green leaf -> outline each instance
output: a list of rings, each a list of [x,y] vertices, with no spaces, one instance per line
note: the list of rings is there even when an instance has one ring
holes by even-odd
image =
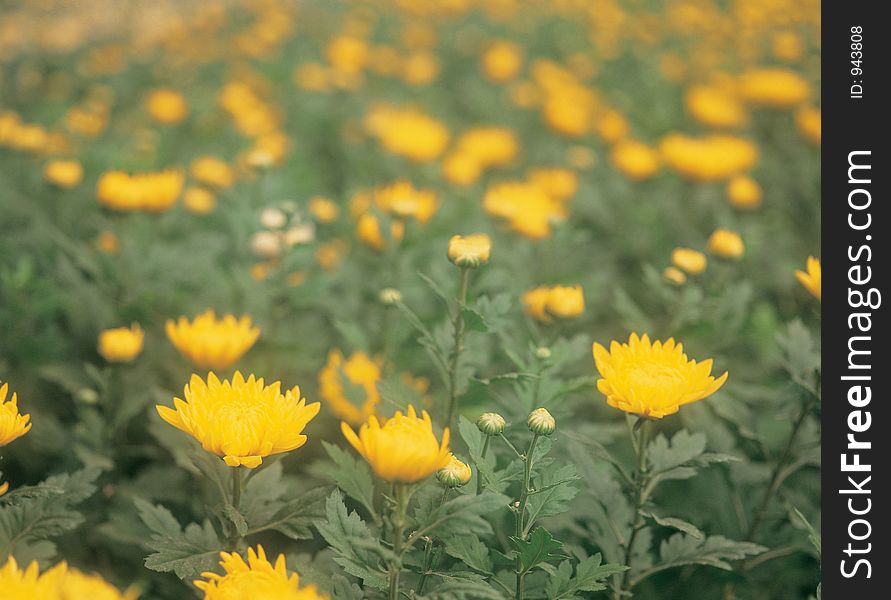
[[[282,504],[279,509],[272,517],[269,522],[261,526],[252,526],[249,533],[254,533],[264,530],[275,530],[294,540],[310,539],[313,537],[310,528],[325,517],[324,506],[325,500],[330,492],[330,487],[320,487],[311,490]]]
[[[546,588],[546,592],[549,600],[575,600],[581,598],[578,592],[592,592],[601,591],[608,588],[605,582],[611,576],[627,571],[628,567],[623,565],[609,564],[602,564],[602,555],[598,553],[579,562],[573,577],[571,561],[567,560],[560,563],[555,572],[549,579]]]
[[[486,582],[485,578],[475,573],[469,572],[451,572],[449,573],[437,573],[436,575],[442,582],[425,595],[417,597],[426,600],[504,600],[504,594]]]
[[[528,513],[527,532],[536,521],[542,518],[559,515],[567,511],[571,500],[577,495],[578,489],[571,484],[579,478],[575,466],[571,464],[555,469],[546,469],[537,477],[536,488],[528,498],[527,507]]]
[[[154,552],[145,558],[144,564],[149,569],[161,572],[174,572],[181,580],[190,580],[197,577],[203,572],[212,570],[218,560],[219,552],[225,549],[210,521],[206,520],[202,524],[191,523],[183,530],[170,511],[159,505],[154,505],[135,497],[134,502],[141,519],[151,532],[150,538],[145,544]]]
[[[326,500],[325,510],[326,520],[315,525],[318,531],[336,553],[335,560],[346,572],[363,580],[365,585],[378,589],[385,589],[387,585],[387,575],[381,564],[381,558],[391,553],[383,547],[371,533],[365,523],[355,511],[348,512],[339,489],[335,489]]]
[[[225,503],[222,508],[222,513],[225,518],[232,523],[233,523],[239,535],[243,537],[248,533],[248,525],[246,519],[239,510],[229,503]]]
[[[815,372],[819,369],[821,360],[819,351],[816,347],[812,335],[800,320],[796,319],[790,323],[785,331],[777,335],[777,341],[783,352],[783,365],[794,381],[807,389],[813,389],[815,384],[814,377]]]
[[[631,585],[635,585],[647,577],[664,570],[681,566],[695,564],[715,567],[724,570],[732,570],[731,562],[764,552],[767,548],[753,543],[730,540],[722,536],[711,536],[701,540],[678,532],[660,544],[660,558],[659,563],[633,575]]]
[[[323,446],[327,454],[334,462],[334,467],[328,474],[331,480],[337,484],[346,495],[360,503],[370,515],[376,518],[377,514],[374,505],[373,497],[374,491],[374,479],[370,468],[364,460],[354,458],[350,453],[336,445],[324,441]]]
[[[90,468],[67,474],[54,475],[34,486],[23,486],[0,498],[0,562],[11,554],[22,560],[49,560],[55,555],[55,546],[46,538],[54,538],[79,526],[84,520],[82,514],[72,509],[95,492],[95,482],[100,473],[100,469]]]
[[[470,534],[465,534],[448,538],[445,542],[445,550],[447,554],[461,561],[469,567],[477,571],[484,573],[492,573],[492,562],[489,556],[489,552],[488,548],[476,535]]]
[[[821,536],[803,514],[796,507],[790,507],[795,517],[792,519],[792,523],[797,525],[797,521],[800,522],[802,527],[807,531],[809,540],[816,551],[818,558],[822,556],[822,545]]]
[[[704,539],[705,537],[704,533],[694,525],[681,519],[672,517],[661,517],[651,512],[643,512],[644,515],[654,520],[659,525],[672,528],[687,534],[698,540]]]
[[[567,558],[563,555],[554,553],[563,548],[563,543],[557,540],[543,527],[536,527],[530,534],[527,541],[514,536],[510,536],[511,543],[515,550],[520,561],[520,568],[523,573],[528,572],[537,566],[557,558]]]
[[[507,507],[510,501],[507,496],[487,491],[480,495],[462,494],[435,508],[431,505],[419,506],[414,514],[418,524],[417,531],[411,536],[416,539],[425,535],[442,537],[467,534],[485,535],[492,532],[491,525],[482,516]]]
[[[462,313],[466,330],[468,331],[483,332],[489,331],[489,328],[482,314],[470,307],[465,306]]]

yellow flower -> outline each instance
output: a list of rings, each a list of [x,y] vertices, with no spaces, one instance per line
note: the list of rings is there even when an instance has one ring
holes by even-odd
[[[522,50],[518,45],[508,41],[499,40],[490,45],[481,58],[483,71],[488,78],[496,82],[506,82],[516,76],[522,66]]]
[[[492,167],[509,165],[519,152],[520,144],[514,132],[508,128],[498,127],[477,127],[464,132],[456,142],[455,151],[460,154],[473,157],[481,169],[486,169]]]
[[[293,77],[295,84],[301,89],[308,91],[322,92],[329,89],[329,80],[328,71],[324,65],[314,62],[307,62],[297,67],[294,72]]]
[[[580,285],[573,286],[539,286],[524,293],[521,297],[521,301],[527,314],[544,323],[551,323],[552,317],[565,318],[571,318],[581,315],[585,309],[583,291]]]
[[[444,150],[449,140],[449,132],[445,125],[415,108],[406,108],[387,105],[379,105],[372,108],[365,118],[365,129],[375,137],[385,149],[395,154],[420,162],[430,161],[440,156]]]
[[[639,338],[636,333],[632,333],[627,344],[612,341],[609,352],[597,342],[593,346],[594,360],[602,378],[597,381],[598,388],[606,397],[609,404],[626,412],[650,418],[660,418],[675,413],[680,406],[703,399],[717,391],[724,383],[728,376],[726,372],[717,379],[711,375],[712,358],[699,363],[688,359],[681,344],[676,344],[674,340],[651,342],[646,334]]]
[[[166,324],[166,333],[173,345],[196,366],[202,369],[225,370],[238,360],[254,345],[260,334],[259,328],[252,325],[250,317],[245,315],[238,319],[229,313],[218,320],[213,310],[208,309],[196,317],[191,323],[183,315],[175,322],[169,319]]]
[[[640,180],[649,178],[656,174],[661,167],[662,162],[659,153],[648,145],[632,140],[624,140],[613,146],[610,156],[611,162],[615,168],[631,179]]]
[[[388,241],[400,242],[404,234],[404,222],[396,220],[390,223],[389,240],[384,238],[381,229],[380,222],[376,215],[371,213],[367,213],[360,216],[359,220],[357,221],[356,232],[358,239],[373,249],[381,252],[387,245]]]
[[[447,253],[449,260],[459,267],[472,268],[485,264],[489,261],[491,249],[491,240],[489,236],[485,234],[473,234],[465,237],[460,235],[455,235],[449,240]]]
[[[130,362],[142,352],[144,341],[144,332],[137,323],[133,323],[130,328],[122,327],[105,330],[100,333],[98,340],[98,351],[107,362]]]
[[[744,125],[748,119],[745,107],[735,96],[718,86],[692,86],[685,95],[685,105],[688,112],[698,121],[707,126],[719,128],[735,128]]]
[[[461,186],[466,186],[474,183],[478,180],[482,173],[483,169],[476,157],[470,154],[456,151],[449,154],[443,159],[442,168],[443,175],[453,184]]]
[[[422,86],[430,83],[435,80],[439,73],[440,68],[439,63],[435,55],[429,52],[413,52],[404,59],[401,64],[403,80],[408,84],[414,86]]]
[[[745,247],[742,239],[738,233],[721,228],[719,228],[712,233],[708,240],[708,247],[710,252],[720,257],[724,258],[739,259],[744,253]]]
[[[672,167],[682,175],[696,181],[721,181],[749,170],[758,160],[758,150],[752,141],[743,138],[726,135],[712,135],[696,138],[676,133],[672,133],[663,138],[660,147],[663,158],[668,166]]]
[[[795,270],[795,275],[799,282],[814,296],[821,301],[821,284],[822,278],[821,265],[820,260],[810,255],[807,260],[806,271]]]
[[[175,409],[159,405],[155,407],[162,419],[197,439],[205,450],[222,457],[227,466],[255,468],[260,465],[264,457],[293,450],[303,446],[307,439],[301,432],[320,410],[319,402],[307,405],[297,385],[282,395],[280,381],[265,386],[263,378],[256,379],[252,373],[247,380],[237,371],[231,380],[220,381],[212,371],[205,380],[194,374],[184,389],[185,401],[174,397]]]
[[[61,188],[68,189],[75,187],[81,182],[83,175],[83,168],[79,162],[75,160],[50,160],[44,167],[44,176],[47,181]]]
[[[324,270],[329,271],[335,270],[348,251],[348,245],[342,240],[336,239],[329,242],[320,243],[315,252],[315,258],[320,267]]]
[[[802,104],[810,94],[810,87],[807,81],[799,74],[791,70],[780,68],[756,68],[744,72],[739,79],[739,90],[742,97],[747,103],[777,108],[785,108],[792,107]]]
[[[30,414],[19,414],[17,404],[17,394],[13,392],[10,400],[7,403],[8,383],[4,383],[0,388],[0,447],[7,445],[16,439],[24,435],[31,429]]]
[[[338,205],[329,199],[317,196],[310,199],[308,207],[309,212],[321,223],[330,223],[334,221],[338,218],[340,211]]]
[[[330,64],[337,70],[343,73],[354,75],[362,71],[367,63],[369,56],[369,51],[367,43],[363,40],[355,37],[345,36],[338,36],[329,43],[326,49],[326,56]]]
[[[195,159],[190,163],[190,171],[191,177],[200,183],[213,188],[225,188],[229,187],[234,183],[235,177],[232,167],[220,158],[212,156],[203,156]]]
[[[803,107],[796,112],[795,118],[796,126],[803,137],[811,143],[815,145],[820,145],[821,141],[821,111],[819,108],[807,107]]]
[[[726,190],[728,200],[733,207],[743,210],[751,210],[756,209],[762,204],[762,191],[757,182],[750,177],[742,175],[734,176],[728,183]]]
[[[88,598],[92,600],[136,600],[138,593],[134,588],[122,593],[98,575],[83,573],[68,566],[65,562],[59,563],[41,575],[37,561],[32,561],[25,570],[19,568],[14,557],[10,556],[4,566],[0,568],[0,590],[3,600],[82,600]]]
[[[187,210],[196,214],[203,215],[211,213],[214,209],[216,205],[216,198],[212,192],[202,187],[187,187],[183,195],[183,203]]]
[[[209,572],[202,573],[203,580],[197,580],[193,582],[195,586],[204,592],[204,600],[242,600],[250,598],[258,600],[325,600],[326,597],[311,585],[300,588],[298,573],[289,573],[286,568],[285,555],[279,554],[274,565],[268,560],[261,544],[255,548],[248,548],[246,562],[239,553],[220,552],[220,566],[224,569],[225,575]]]
[[[329,352],[327,363],[319,373],[318,378],[320,395],[332,412],[338,417],[354,426],[358,426],[375,413],[380,400],[377,384],[381,378],[381,360],[372,358],[362,352],[355,352],[347,360],[340,350],[334,349]]]
[[[383,479],[390,482],[413,483],[426,478],[449,464],[450,454],[448,445],[449,437],[449,428],[444,429],[441,443],[437,441],[429,414],[425,411],[418,417],[413,406],[409,406],[405,415],[399,410],[381,426],[376,416],[371,416],[366,423],[361,426],[358,436],[346,422],[341,423],[341,430],[348,441],[370,465],[376,474]]]
[[[630,126],[628,122],[622,114],[615,110],[609,109],[602,114],[598,119],[596,123],[596,132],[605,141],[609,144],[613,144],[618,142],[627,137],[630,130]]]
[[[505,219],[512,230],[532,239],[542,239],[550,235],[552,221],[565,219],[567,215],[565,203],[549,195],[540,186],[527,182],[506,182],[490,186],[484,196],[483,207],[490,214]]]
[[[146,102],[146,106],[153,119],[162,124],[175,124],[184,120],[188,114],[188,105],[184,97],[178,92],[168,89],[158,89],[152,91],[148,96]]]
[[[686,281],[686,276],[684,272],[676,267],[670,266],[663,269],[663,276],[667,281],[676,285],[683,285]]]
[[[449,463],[443,468],[436,472],[436,478],[443,486],[452,488],[462,486],[468,483],[472,476],[472,471],[470,466],[460,460],[451,453],[449,456]]]
[[[550,292],[550,288],[546,286],[540,286],[527,291],[521,295],[521,300],[524,310],[527,314],[540,321],[545,322],[551,322],[551,319],[546,310],[547,303]]]
[[[412,218],[421,223],[427,223],[438,208],[438,200],[435,191],[417,189],[409,182],[405,180],[398,180],[390,185],[378,188],[374,191],[374,200],[377,207],[387,213],[402,219]]]
[[[578,178],[575,172],[571,170],[563,168],[537,168],[529,171],[528,176],[528,180],[533,184],[538,186],[550,196],[564,200],[571,199],[577,191],[578,187]]]
[[[689,248],[677,248],[672,251],[671,260],[674,265],[690,274],[695,275],[700,274],[705,271],[707,264],[707,258],[703,253]]]
[[[130,175],[120,171],[110,171],[103,174],[97,183],[97,192],[100,203],[110,209],[121,211],[131,211],[142,210],[150,212],[161,212],[168,209],[174,205],[182,189],[184,179],[183,172],[176,170],[166,170],[158,172],[144,173]]]

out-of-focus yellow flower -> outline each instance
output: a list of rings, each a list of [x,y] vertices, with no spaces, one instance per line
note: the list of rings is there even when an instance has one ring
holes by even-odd
[[[593,346],[594,360],[602,378],[597,381],[598,388],[607,398],[608,404],[626,412],[644,417],[656,419],[677,412],[680,406],[703,399],[717,391],[724,383],[728,376],[726,372],[717,379],[711,375],[712,358],[699,363],[694,360],[688,360],[682,345],[672,340],[651,342],[646,333],[640,338],[633,332],[626,343],[611,342],[609,351],[597,342]]]
[[[366,116],[364,123],[367,131],[376,138],[385,149],[395,154],[420,162],[430,161],[440,156],[446,147],[450,136],[446,126],[417,109],[398,107],[387,105],[379,105],[372,108]]]
[[[703,253],[689,248],[676,248],[672,251],[671,260],[674,265],[690,274],[695,275],[700,274],[705,271],[707,264],[707,258]]]
[[[754,210],[761,206],[763,196],[761,188],[755,180],[748,176],[740,175],[734,177],[728,182],[726,190],[727,197],[730,204],[736,208],[743,210]]]
[[[303,90],[317,92],[326,91],[330,89],[330,80],[328,71],[324,65],[314,62],[308,62],[298,66],[294,71],[293,79],[297,87]]]
[[[798,281],[815,297],[821,301],[821,289],[822,277],[821,264],[819,259],[809,255],[806,265],[806,271],[796,270],[795,275]]]
[[[334,349],[329,352],[327,363],[318,374],[320,396],[336,416],[354,426],[364,423],[370,416],[375,415],[380,399],[377,384],[381,378],[381,359],[377,358],[373,359],[363,352],[356,352],[346,359],[340,350]]]
[[[583,291],[581,285],[569,286],[539,286],[524,293],[520,298],[526,313],[537,320],[546,323],[552,322],[552,316],[565,319],[576,317],[582,314],[585,308]]]
[[[505,82],[515,77],[522,66],[523,56],[521,48],[513,42],[500,40],[493,43],[487,48],[482,57],[482,69],[486,76],[494,82]]]
[[[256,281],[263,281],[269,277],[273,265],[268,262],[259,262],[252,265],[249,271],[251,277]]]
[[[463,186],[471,185],[477,181],[482,174],[483,170],[477,159],[472,155],[459,152],[452,152],[443,159],[442,168],[443,174],[447,180],[456,185]]]
[[[389,239],[385,239],[381,230],[381,225],[377,216],[371,213],[367,213],[360,216],[357,222],[356,229],[356,234],[358,239],[373,249],[381,252],[387,245]],[[389,240],[397,243],[401,241],[404,235],[404,222],[397,220],[390,222]]]
[[[630,125],[623,115],[616,110],[610,109],[604,112],[596,121],[595,129],[597,133],[603,140],[609,144],[614,144],[627,137],[630,131]]]
[[[101,176],[97,185],[97,193],[99,201],[105,207],[120,211],[132,211],[163,212],[174,205],[182,190],[184,179],[183,173],[177,169],[131,175],[120,171],[108,171]]]
[[[639,180],[650,178],[660,170],[662,163],[659,152],[646,144],[633,140],[625,140],[614,145],[610,154],[610,159],[614,167],[629,178]]]
[[[578,178],[575,172],[569,169],[561,168],[536,168],[529,171],[527,178],[532,184],[538,186],[551,196],[563,200],[571,199],[576,194],[578,187]]]
[[[710,86],[696,85],[688,89],[685,98],[685,105],[688,112],[698,121],[706,126],[718,128],[735,128],[743,126],[748,121],[748,115],[745,106],[731,93],[727,90],[717,86]]]
[[[157,89],[150,92],[146,100],[146,106],[149,113],[154,120],[163,124],[176,124],[181,122],[187,117],[189,110],[188,104],[182,94],[170,89]]]
[[[438,208],[438,200],[435,192],[428,190],[417,189],[409,182],[405,180],[399,180],[389,185],[378,188],[374,191],[374,201],[377,208],[389,214],[404,220],[411,218],[422,224],[428,222]]]
[[[112,232],[108,231],[104,231],[97,236],[95,244],[100,251],[101,252],[108,255],[117,255],[120,251],[120,242],[117,236]]]
[[[299,574],[287,572],[284,554],[279,554],[274,565],[268,560],[262,545],[257,545],[256,549],[248,548],[246,562],[239,553],[220,552],[220,565],[224,571],[223,575],[210,572],[201,573],[204,580],[197,580],[193,582],[196,587],[204,592],[204,600],[240,600],[250,598],[261,600],[326,600],[326,596],[318,591],[313,585],[299,587]]]
[[[357,435],[347,423],[341,423],[341,429],[346,439],[370,465],[377,476],[388,482],[413,483],[423,480],[449,464],[450,456],[449,445],[449,428],[444,429],[441,442],[437,441],[429,414],[424,410],[418,418],[413,406],[409,405],[406,414],[398,411],[381,425],[376,417],[372,416],[361,426]]]
[[[449,463],[444,467],[436,472],[436,478],[443,486],[451,488],[458,487],[465,485],[469,482],[472,476],[472,471],[470,466],[460,460],[452,454],[450,454]]]
[[[235,176],[232,167],[220,158],[212,156],[203,156],[195,159],[190,163],[190,174],[193,179],[207,186],[215,188],[226,188],[231,186],[234,182]]]
[[[137,323],[133,323],[130,328],[122,327],[104,330],[100,334],[98,340],[98,352],[107,362],[130,362],[142,352],[144,341],[144,332]]]
[[[349,74],[357,74],[363,70],[368,61],[369,55],[369,49],[365,40],[349,36],[339,36],[330,41],[326,49],[326,56],[330,64],[339,71]]]
[[[66,189],[70,189],[76,186],[82,181],[83,175],[83,167],[77,160],[65,160],[57,159],[47,162],[44,166],[44,176],[47,181],[59,187]]]
[[[340,213],[340,209],[338,205],[329,199],[319,196],[317,196],[310,199],[308,206],[309,212],[321,223],[332,223],[337,219]]]
[[[797,106],[806,101],[810,94],[810,87],[807,81],[799,74],[791,70],[780,68],[755,68],[744,72],[739,78],[739,89],[741,97],[750,104],[777,108],[785,108]]]
[[[660,146],[662,156],[666,163],[685,177],[697,181],[721,181],[749,170],[758,161],[758,150],[754,143],[748,139],[726,135],[712,135],[696,138],[673,132],[662,139]]]
[[[252,324],[250,317],[245,315],[238,319],[233,314],[226,314],[219,320],[213,310],[209,309],[198,315],[191,323],[184,315],[176,321],[168,320],[165,329],[168,337],[177,350],[198,368],[222,370],[227,369],[243,356],[254,345],[260,334],[260,329]]]
[[[663,276],[666,281],[676,285],[682,285],[686,282],[687,278],[684,272],[676,267],[670,266],[663,269]]]
[[[483,203],[484,209],[490,214],[505,219],[512,230],[532,239],[542,239],[550,235],[552,221],[565,220],[568,211],[564,202],[546,193],[540,186],[525,182],[506,182],[490,186],[484,197]]]
[[[738,259],[744,254],[745,248],[742,238],[738,233],[727,230],[728,229],[719,228],[712,233],[708,240],[708,248],[711,253],[723,258]]]
[[[781,61],[790,62],[794,62],[800,60],[806,52],[806,48],[804,43],[800,36],[793,32],[789,31],[784,31],[773,34],[771,41],[771,51],[774,57]]]
[[[510,129],[495,127],[479,127],[464,132],[457,141],[454,148],[443,161],[443,173],[451,182],[457,185],[468,185],[476,182],[484,171],[492,167],[509,165],[519,152],[519,143],[515,135]]]
[[[320,267],[324,270],[329,271],[335,270],[348,251],[348,246],[342,239],[336,239],[331,241],[319,244],[315,252],[315,258]]]
[[[86,574],[70,567],[63,561],[41,575],[37,561],[32,561],[26,569],[20,569],[14,557],[10,556],[5,564],[0,569],[0,588],[3,600],[79,600],[87,598],[95,600],[136,600],[138,593],[134,588],[122,593],[97,574]]]
[[[159,405],[155,407],[163,420],[192,436],[201,443],[205,450],[222,457],[227,466],[254,468],[260,465],[264,457],[300,448],[308,438],[301,432],[320,410],[319,402],[307,405],[297,386],[282,394],[280,381],[267,386],[262,378],[256,379],[252,373],[247,380],[237,370],[232,379],[220,381],[213,372],[208,373],[207,382],[197,375],[193,375],[184,389],[185,400],[174,398],[175,409]]]
[[[203,215],[212,213],[216,205],[216,198],[212,192],[202,187],[189,186],[183,194],[183,203],[187,210],[193,213]]]
[[[812,107],[803,107],[796,112],[795,119],[796,125],[798,130],[805,139],[815,145],[821,145],[821,109]]]
[[[440,70],[439,62],[435,55],[429,52],[413,52],[402,61],[402,78],[408,84],[414,86],[421,86],[429,84],[437,78]]]
[[[16,439],[26,434],[31,429],[30,414],[19,414],[17,404],[17,394],[13,392],[11,398],[7,402],[8,387],[8,383],[3,383],[0,387],[0,447],[7,445]]]
[[[491,238],[486,234],[472,234],[467,236],[455,235],[451,237],[448,244],[447,255],[450,261],[456,265],[463,268],[474,268],[487,263],[489,261],[491,249]]]

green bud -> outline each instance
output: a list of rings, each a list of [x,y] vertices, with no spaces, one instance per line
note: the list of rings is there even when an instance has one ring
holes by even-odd
[[[485,434],[490,436],[499,435],[504,431],[506,424],[505,419],[500,415],[496,413],[484,413],[477,419],[477,425],[480,431]]]
[[[443,486],[451,488],[463,486],[471,480],[472,472],[470,466],[464,463],[452,455],[449,464],[445,467],[436,472],[436,478]]]
[[[556,422],[554,418],[548,410],[544,408],[538,408],[530,413],[527,420],[527,425],[532,432],[539,435],[548,436],[552,434],[556,428]]]

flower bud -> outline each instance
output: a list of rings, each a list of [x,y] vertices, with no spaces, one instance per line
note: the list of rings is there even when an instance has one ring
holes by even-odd
[[[494,413],[484,413],[477,419],[477,425],[480,431],[485,434],[490,436],[499,435],[504,431],[506,424],[505,419],[500,414]]]
[[[551,351],[548,347],[544,346],[539,346],[541,347],[536,348],[535,353],[536,357],[541,360],[548,360],[551,356]]]
[[[538,408],[530,413],[527,420],[527,424],[531,432],[539,435],[548,436],[552,434],[556,428],[556,422],[554,418],[546,408]]]
[[[465,485],[471,479],[472,473],[471,467],[458,459],[452,454],[448,465],[436,472],[436,478],[443,486],[452,488]]]
[[[251,238],[251,248],[255,255],[260,257],[269,259],[278,257],[281,251],[281,244],[279,236],[275,233],[268,231],[258,231]]]
[[[400,291],[396,289],[392,288],[386,288],[381,290],[379,294],[379,298],[380,302],[386,305],[391,305],[400,302],[402,299],[402,295]]]
[[[475,268],[487,263],[489,260],[491,249],[491,240],[487,234],[475,234],[464,237],[459,235],[455,235],[449,240],[448,249],[448,259],[457,266],[464,268]]]
[[[287,217],[283,211],[278,208],[270,207],[263,210],[260,215],[260,221],[263,226],[268,229],[280,229],[287,223]]]

